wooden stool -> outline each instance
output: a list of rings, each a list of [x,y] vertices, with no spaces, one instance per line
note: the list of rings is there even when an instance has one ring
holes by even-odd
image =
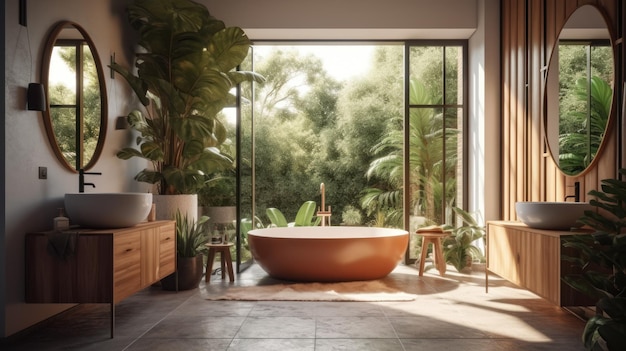
[[[421,235],[423,239],[422,242],[419,267],[419,276],[423,276],[424,268],[429,244],[433,243],[433,254],[434,264],[442,277],[446,271],[446,262],[443,253],[441,239],[449,235],[449,232],[442,231],[439,227],[434,229],[417,230],[416,234]]]
[[[225,279],[225,266],[227,267],[230,280],[230,282],[234,282],[234,276],[231,257],[230,252],[230,247],[234,245],[233,243],[224,243],[214,244],[210,243],[205,245],[208,247],[208,254],[205,277],[205,283],[209,283],[213,264],[213,262],[215,259],[216,253],[221,253],[221,275],[222,279]]]

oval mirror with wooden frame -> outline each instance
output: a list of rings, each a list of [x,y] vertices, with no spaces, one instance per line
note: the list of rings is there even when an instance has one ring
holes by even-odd
[[[107,101],[103,69],[93,42],[85,30],[78,24],[68,21],[61,21],[52,28],[45,46],[41,72],[41,81],[45,87],[47,107],[43,114],[47,136],[57,158],[64,167],[73,172],[90,169],[95,165],[102,150],[106,134],[107,118]]]
[[[598,158],[603,149],[605,136],[615,113],[613,108],[615,76],[614,71],[614,54],[611,34],[608,29],[607,22],[599,9],[591,5],[583,5],[572,13],[561,30],[557,41],[550,58],[546,80],[544,100],[544,121],[545,133],[549,150],[554,161],[563,174],[570,176],[581,176],[589,170]]]

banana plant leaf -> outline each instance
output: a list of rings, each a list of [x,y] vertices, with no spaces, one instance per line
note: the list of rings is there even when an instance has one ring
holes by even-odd
[[[306,201],[300,208],[296,215],[295,222],[295,226],[313,226],[317,225],[321,221],[321,217],[316,217],[316,220],[313,220],[315,213],[317,205],[314,201]]]
[[[272,224],[277,227],[286,227],[289,225],[288,224],[285,217],[282,213],[281,211],[276,208],[267,208],[266,213],[266,214],[269,218]]]

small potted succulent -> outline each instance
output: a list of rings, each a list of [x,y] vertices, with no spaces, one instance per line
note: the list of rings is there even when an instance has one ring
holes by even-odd
[[[197,221],[188,218],[186,214],[183,216],[179,210],[175,215],[176,225],[176,230],[177,272],[165,278],[160,281],[164,290],[187,290],[197,288],[203,276],[204,262],[204,255],[207,249],[206,245],[209,239],[208,221],[208,217],[204,216],[199,217]],[[176,287],[176,278],[178,278],[178,287]]]

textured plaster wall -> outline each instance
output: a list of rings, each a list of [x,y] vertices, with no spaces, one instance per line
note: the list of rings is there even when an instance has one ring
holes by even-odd
[[[501,150],[500,119],[501,108],[500,101],[500,39],[499,0],[478,0],[478,10],[479,26],[469,41],[470,55],[469,59],[470,99],[470,126],[468,155],[469,159],[469,211],[479,211],[484,221],[499,219],[500,213],[500,154]]]
[[[18,0],[6,0],[4,4],[4,55],[5,71],[3,124],[5,130],[2,140],[4,151],[4,218],[0,244],[1,267],[4,275],[0,275],[3,293],[0,297],[0,309],[4,312],[0,316],[0,336],[11,335],[68,307],[67,305],[24,304],[24,237],[27,232],[51,229],[52,221],[62,203],[64,193],[78,192],[78,178],[76,174],[64,169],[56,159],[46,137],[41,113],[26,110],[25,94],[28,82],[39,82],[42,52],[48,32],[57,21],[68,20],[78,23],[88,32],[95,44],[103,65],[107,66],[111,54],[116,53],[117,61],[127,63],[133,48],[123,43],[121,38],[129,38],[124,12],[126,1],[27,0],[27,28],[18,24]],[[141,165],[117,159],[114,152],[131,141],[130,131],[118,131],[114,129],[115,118],[126,114],[130,110],[131,94],[120,78],[112,80],[107,69],[105,73],[109,105],[107,137],[101,159],[93,169],[104,174],[89,180],[96,184],[97,188],[86,190],[96,192],[137,191],[148,191],[131,179]],[[39,180],[37,174],[38,166],[48,167],[48,180]]]

